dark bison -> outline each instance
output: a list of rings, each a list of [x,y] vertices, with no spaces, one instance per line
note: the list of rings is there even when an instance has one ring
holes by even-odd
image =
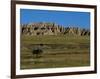
[[[35,49],[32,51],[33,56],[36,58],[42,57],[41,56],[41,55],[43,52],[43,50],[39,48]]]

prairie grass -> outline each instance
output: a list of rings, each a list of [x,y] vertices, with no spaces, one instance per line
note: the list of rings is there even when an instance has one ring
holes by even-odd
[[[90,40],[89,36],[73,36],[61,35],[53,36],[55,35],[49,36],[51,35],[45,36],[47,35],[42,36],[38,35],[40,36],[28,36],[22,35],[21,38],[21,62],[20,60],[21,69],[29,69],[44,68],[48,68],[65,67],[70,67],[89,66],[90,64]],[[41,56],[42,57],[36,58],[35,59],[32,53],[32,50],[37,46],[41,44],[43,44],[42,48],[43,52]]]

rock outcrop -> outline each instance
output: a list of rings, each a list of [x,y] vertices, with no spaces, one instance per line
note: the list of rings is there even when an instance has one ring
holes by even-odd
[[[86,29],[82,29],[77,27],[64,27],[60,25],[58,25],[54,23],[46,23],[40,22],[42,23],[38,23],[26,24],[22,24],[21,27],[21,31],[22,35],[61,35],[59,34],[64,35],[80,35],[78,36],[90,35],[90,31]]]

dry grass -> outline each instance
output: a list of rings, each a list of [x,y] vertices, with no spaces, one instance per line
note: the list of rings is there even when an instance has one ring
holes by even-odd
[[[90,55],[89,50],[90,52],[89,47],[90,45],[89,40],[90,42],[89,36],[22,36],[21,41],[21,69],[25,69],[40,68],[47,68],[64,67],[70,67],[85,66],[89,66],[90,64]],[[39,44],[43,44],[44,45],[42,49],[43,51],[43,53],[40,58],[37,58],[33,57],[32,52],[33,48]]]

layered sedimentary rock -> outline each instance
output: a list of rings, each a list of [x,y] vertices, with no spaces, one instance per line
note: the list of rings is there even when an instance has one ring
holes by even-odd
[[[64,27],[60,25],[58,25],[54,23],[46,23],[40,22],[42,23],[36,23],[26,24],[22,24],[21,27],[21,31],[22,35],[61,35],[59,34],[64,35],[80,35],[78,36],[90,35],[90,31],[89,30],[76,27],[66,27],[68,26]]]

